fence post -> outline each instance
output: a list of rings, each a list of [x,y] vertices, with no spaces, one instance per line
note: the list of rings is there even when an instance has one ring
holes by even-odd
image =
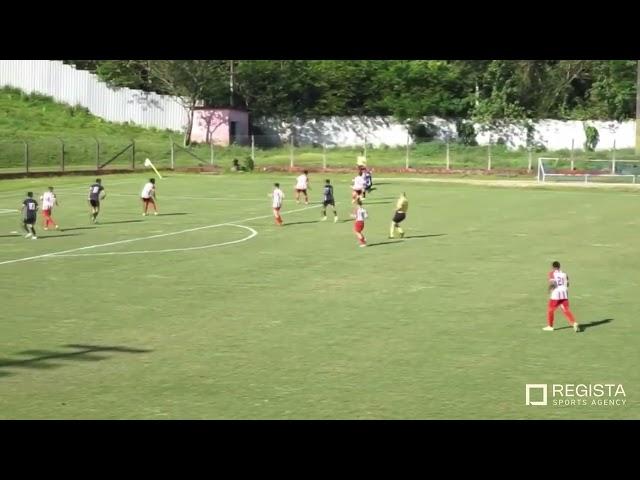
[[[326,148],[326,144],[323,144],[323,170],[326,170],[327,166],[327,161]]]
[[[611,170],[611,174],[615,174],[616,158],[616,141],[614,137],[613,146],[613,153],[612,151],[613,157],[612,166]]]
[[[572,139],[571,144],[570,159],[571,165],[571,169],[573,172],[574,168],[574,139]]]
[[[255,136],[253,135],[251,135],[251,158],[255,166]]]
[[[531,172],[532,168],[532,149],[533,148],[529,147],[528,152],[528,172]]]
[[[61,143],[61,172],[64,172],[65,170],[65,147],[64,140],[61,138],[59,138],[59,139]]]
[[[132,170],[135,170],[135,140],[132,139]]]
[[[491,149],[491,145],[492,139],[490,136],[488,147],[488,157],[487,170],[490,171],[492,166]]]
[[[449,170],[450,170],[450,146],[449,141],[447,138],[446,145],[446,169]]]
[[[409,169],[409,158],[410,154],[409,150],[410,146],[410,137],[411,136],[407,135],[406,145],[405,164],[405,168],[408,169]]]
[[[294,138],[292,134],[290,137],[290,169],[293,169],[294,165]]]
[[[171,165],[171,169],[174,170],[174,166],[175,166],[174,162],[175,156],[175,148],[173,140],[171,138],[170,143],[170,151],[171,159],[170,157]]]
[[[96,170],[99,170],[100,168],[100,148],[99,141],[98,139],[94,137],[94,141],[96,142]]]
[[[25,141],[23,141],[25,148],[24,152],[25,166],[25,171],[28,175],[29,171],[29,165],[30,161],[29,156],[29,147],[27,142]]]

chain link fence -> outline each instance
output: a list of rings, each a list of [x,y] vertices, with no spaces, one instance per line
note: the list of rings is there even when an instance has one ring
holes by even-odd
[[[353,168],[359,158],[365,158],[368,167],[401,170],[410,169],[431,169],[437,171],[469,170],[535,172],[537,167],[536,158],[542,155],[576,160],[636,158],[631,152],[614,150],[594,152],[575,151],[541,152],[530,149],[509,150],[505,145],[467,146],[452,142],[436,141],[415,144],[408,139],[404,147],[373,146],[364,142],[355,147],[340,147],[327,143],[307,143],[293,135],[285,141],[273,135],[236,136],[229,145],[195,144],[185,147],[179,137],[156,140],[143,139],[137,140],[104,137],[100,138],[83,136],[62,138],[54,137],[32,140],[0,139],[0,172],[51,172],[142,169],[146,158],[150,158],[156,167],[166,169],[200,168],[213,166],[227,170],[259,170],[296,168],[323,169]]]

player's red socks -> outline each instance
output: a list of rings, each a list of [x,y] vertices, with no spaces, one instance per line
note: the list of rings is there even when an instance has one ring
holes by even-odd
[[[562,309],[565,316],[568,320],[571,325],[573,325],[575,322],[575,318],[571,311],[570,312],[569,308]]]

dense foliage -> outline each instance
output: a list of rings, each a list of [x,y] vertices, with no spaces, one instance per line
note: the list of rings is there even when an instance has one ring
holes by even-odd
[[[305,61],[301,60],[254,61],[204,60],[67,60],[78,68],[89,69],[113,86],[125,86],[185,97],[185,105],[199,101],[211,105],[233,105],[247,108],[256,116],[296,116],[306,118],[336,115],[392,115],[402,120],[414,119],[429,115],[487,121],[531,118],[582,119],[631,119],[635,114],[636,60],[472,60],[468,61],[424,60]],[[229,91],[233,77],[233,96]]]

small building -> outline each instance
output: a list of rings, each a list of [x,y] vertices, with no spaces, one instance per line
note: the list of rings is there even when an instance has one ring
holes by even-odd
[[[242,109],[230,108],[197,107],[194,109],[193,124],[190,140],[195,143],[211,143],[218,146],[228,146],[233,144],[246,145],[250,143],[249,132],[249,116],[248,111]]]

